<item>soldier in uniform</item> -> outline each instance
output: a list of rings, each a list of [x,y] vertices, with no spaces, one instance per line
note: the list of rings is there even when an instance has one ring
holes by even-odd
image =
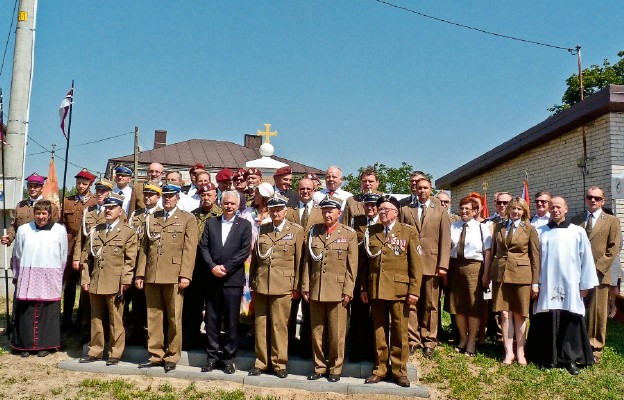
[[[164,365],[165,373],[175,369],[181,355],[183,294],[191,281],[197,247],[198,239],[197,225],[192,215],[177,208],[179,198],[180,186],[167,184],[162,187],[163,201],[163,210],[156,211],[153,215],[146,216],[145,227],[145,234],[138,258],[135,282],[136,287],[140,289],[145,288],[148,320],[148,351],[151,357],[148,361],[139,365],[140,369]],[[163,326],[166,318],[168,343],[164,342]]]
[[[365,214],[352,217],[352,227],[357,234],[359,251],[358,256],[358,270],[354,295],[350,306],[350,318],[348,336],[350,347],[350,360],[354,362],[359,362],[363,360],[374,360],[375,341],[370,314],[370,305],[362,302],[359,295],[360,289],[357,284],[360,280],[365,279],[362,275],[367,269],[368,258],[363,246],[364,242],[364,236],[368,226],[379,223],[376,203],[380,196],[379,194],[370,191],[363,196],[362,201],[363,207]]]
[[[388,375],[388,361],[391,361],[391,374],[395,382],[401,387],[410,387],[410,382],[407,377],[407,363],[409,355],[408,342],[408,328],[409,306],[417,303],[420,291],[423,267],[418,250],[418,234],[415,228],[397,221],[400,205],[394,196],[384,195],[377,202],[380,224],[371,225],[365,234],[364,249],[368,257],[367,270],[362,275],[363,279],[359,282],[361,300],[365,303],[371,302],[371,315],[377,346],[375,364],[372,375],[364,381],[368,384],[378,383]],[[387,323],[390,315],[390,324]]]
[[[310,302],[310,309],[312,329],[312,344],[315,368],[313,373],[308,376],[308,380],[316,380],[328,372],[328,382],[337,382],[340,378],[343,364],[348,312],[348,307],[354,287],[355,275],[357,271],[357,235],[353,229],[339,222],[343,201],[339,198],[327,195],[320,203],[325,224],[314,225],[310,230],[303,263],[301,289],[304,299]],[[327,337],[328,357],[324,354],[325,336]]]
[[[126,293],[126,308],[127,322],[131,330],[131,334],[127,338],[127,343],[139,344],[146,345],[147,313],[146,302],[144,289],[137,288],[133,279],[133,283]],[[155,211],[162,210],[158,205],[161,198],[162,190],[159,184],[151,181],[142,185],[143,191],[142,195],[145,206],[145,208],[134,210],[130,216],[129,221],[129,225],[137,232],[137,238],[138,248],[141,249],[145,232],[145,220],[147,215],[153,215]]]
[[[34,205],[38,200],[43,200],[42,191],[46,178],[35,173],[33,173],[26,178],[27,185],[27,189],[29,196],[29,199],[20,201],[15,208],[15,214],[8,228],[7,234],[2,236],[0,243],[9,246],[13,241],[18,228],[22,225],[34,221]],[[51,220],[56,223],[59,219],[59,211],[57,205],[52,202],[52,211]]]
[[[291,313],[289,319],[289,335],[288,339],[289,347],[289,353],[293,354],[294,348],[303,358],[310,358],[312,346],[311,343],[311,329],[309,303],[299,298],[292,300],[291,309]],[[307,239],[307,234],[312,226],[316,224],[322,224],[324,220],[321,212],[321,208],[313,201],[313,195],[315,191],[313,180],[306,178],[302,178],[298,184],[298,190],[299,198],[298,203],[295,207],[287,209],[286,218],[289,221],[302,226],[304,231],[304,243]],[[301,307],[301,324],[298,337],[297,334],[298,314]],[[299,289],[300,282],[297,285]]]
[[[81,285],[84,291],[89,293],[91,308],[91,335],[87,357],[79,361],[85,363],[101,360],[103,356],[105,342],[103,321],[108,317],[110,333],[109,337],[110,351],[106,365],[116,365],[122,356],[125,346],[125,333],[123,321],[124,301],[124,293],[131,284],[135,267],[137,252],[137,236],[135,230],[121,221],[121,217],[124,197],[113,193],[104,200],[106,222],[97,225],[91,229],[85,253],[83,257],[87,262],[82,269]]]
[[[185,291],[182,319],[182,343],[183,349],[192,349],[201,347],[202,342],[201,337],[201,324],[203,320],[202,313],[205,308],[205,298],[207,287],[207,268],[200,254],[198,252],[195,261],[195,266],[193,272],[192,280],[189,286]],[[200,197],[201,201],[201,205],[190,213],[194,215],[198,228],[198,235],[202,235],[207,220],[211,218],[220,216],[222,212],[220,208],[217,204],[216,186],[209,182],[197,186],[197,193]]]
[[[268,200],[267,205],[272,222],[260,226],[255,248],[253,249],[250,270],[250,278],[255,308],[255,346],[256,358],[255,365],[248,373],[252,376],[259,375],[271,367],[279,378],[287,378],[288,323],[291,307],[291,299],[301,297],[298,288],[299,270],[303,245],[304,228],[285,219],[288,198],[275,193],[273,197]]]
[[[352,218],[359,215],[364,215],[366,214],[364,209],[363,202],[364,197],[368,195],[369,192],[380,194],[377,190],[379,186],[379,180],[377,172],[374,168],[368,167],[362,171],[360,175],[361,193],[357,195],[347,198],[342,220],[346,224],[352,225]]]
[[[82,222],[84,210],[89,207],[97,204],[95,197],[91,195],[90,188],[96,177],[87,170],[83,169],[75,176],[76,184],[77,194],[68,197],[64,200],[63,211],[63,222],[66,228],[68,235],[68,261],[64,273],[63,310],[63,318],[60,330],[65,331],[71,329],[73,308],[75,304],[76,288],[80,281],[79,262],[75,267],[73,263],[73,252],[75,243],[77,239],[82,233]]]

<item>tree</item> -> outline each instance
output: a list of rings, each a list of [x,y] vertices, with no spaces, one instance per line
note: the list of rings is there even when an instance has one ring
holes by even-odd
[[[402,161],[400,168],[390,167],[377,162],[372,165],[359,168],[357,175],[350,174],[343,177],[343,189],[352,193],[356,194],[361,192],[361,186],[359,177],[362,171],[369,168],[374,168],[377,172],[379,177],[380,183],[378,190],[384,193],[407,194],[411,193],[409,177],[413,169],[412,165]],[[431,174],[426,175],[431,179]]]
[[[620,59],[616,64],[612,64],[606,59],[604,59],[602,66],[596,65],[592,65],[588,68],[583,69],[583,89],[584,97],[589,96],[611,84],[616,84],[620,85],[624,84],[624,50],[617,53]],[[547,110],[553,115],[567,109],[574,104],[580,101],[580,87],[578,74],[572,74],[566,81],[567,89],[562,98],[562,104],[553,106]]]

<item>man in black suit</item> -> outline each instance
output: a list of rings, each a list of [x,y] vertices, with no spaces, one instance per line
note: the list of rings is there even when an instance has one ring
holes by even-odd
[[[234,359],[236,355],[237,343],[237,328],[244,282],[244,263],[250,254],[252,236],[251,223],[245,219],[236,216],[236,212],[239,206],[239,194],[235,191],[223,191],[221,206],[223,213],[221,217],[210,218],[206,223],[200,245],[201,254],[208,268],[207,296],[206,301],[205,323],[207,339],[207,364],[202,368],[202,372],[208,372],[214,369],[219,359],[225,364],[224,373],[231,374],[235,373]],[[223,317],[225,334],[222,342],[221,353],[219,358],[220,343],[219,336]]]

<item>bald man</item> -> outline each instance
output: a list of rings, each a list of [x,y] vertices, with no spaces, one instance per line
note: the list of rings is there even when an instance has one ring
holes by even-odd
[[[144,209],[145,205],[143,197],[143,184],[141,183],[134,186],[132,192],[129,208],[128,215],[131,215],[135,209]],[[162,179],[164,175],[164,168],[162,164],[155,162],[149,165],[147,173],[148,173],[148,178],[147,180],[162,186]]]

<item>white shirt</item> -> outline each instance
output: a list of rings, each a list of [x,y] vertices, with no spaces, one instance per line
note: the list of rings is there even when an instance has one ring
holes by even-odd
[[[339,189],[335,190],[333,196],[338,198],[342,200],[343,202],[341,209],[343,211],[346,204],[346,200],[354,195],[342,189],[338,188]],[[316,192],[313,196],[313,200],[318,204],[329,194],[330,190],[327,188]]]
[[[491,249],[491,235],[488,226],[480,223],[474,219],[471,219],[467,224],[464,246],[464,258],[479,261],[483,261],[483,251]],[[457,258],[457,250],[459,241],[463,227],[464,221],[460,220],[451,225],[451,239],[452,243],[451,254],[451,258]]]
[[[127,216],[129,212],[129,210],[130,202],[132,193],[132,189],[130,185],[128,183],[123,189],[119,189],[116,185],[113,190],[113,192],[117,194],[121,191],[124,198],[123,202],[122,207]]]
[[[377,223],[378,219],[378,215],[375,215],[371,220],[368,216],[367,219],[367,225],[373,225]]]
[[[187,194],[188,196],[192,197],[197,194],[197,187],[193,184],[192,183],[189,189]]]
[[[198,207],[199,207],[199,196],[198,196],[196,201],[190,196],[181,192],[179,193],[180,197],[177,206],[182,210],[189,212],[193,211],[194,210]]]
[[[536,228],[548,224],[548,223],[550,219],[550,213],[548,212],[542,217],[536,214],[531,220],[531,225],[532,225]]]
[[[224,245],[233,225],[233,222],[236,217],[237,216],[234,216],[228,221],[224,219],[226,218],[222,217],[222,245]]]
[[[279,226],[273,226],[275,232],[276,230],[279,233],[281,233],[282,229],[283,229],[286,221],[286,219],[285,218]]]
[[[418,218],[421,219],[422,217],[423,206],[423,203],[418,202]],[[430,207],[431,201],[429,200],[427,200],[424,204],[428,209]]]
[[[305,207],[308,211],[308,215],[312,214],[311,213],[314,202],[314,200],[310,200],[309,202],[305,203],[299,201],[299,217],[301,221]]]

